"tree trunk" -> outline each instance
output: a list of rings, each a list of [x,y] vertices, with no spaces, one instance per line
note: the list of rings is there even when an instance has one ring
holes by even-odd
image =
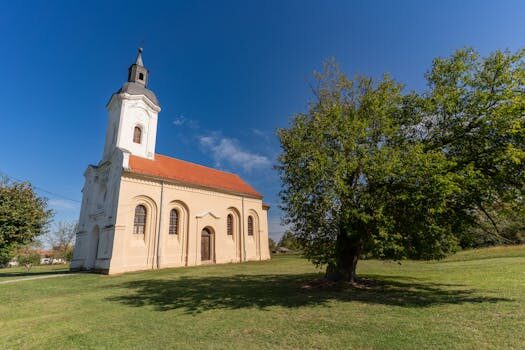
[[[356,269],[359,257],[363,248],[363,243],[360,238],[350,237],[345,232],[341,232],[338,236],[336,243],[336,254],[335,263],[327,265],[326,278],[335,281],[341,281],[353,283],[355,282],[356,274]]]

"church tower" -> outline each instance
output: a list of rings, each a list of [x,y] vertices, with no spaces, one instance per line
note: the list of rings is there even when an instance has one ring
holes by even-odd
[[[158,101],[155,95],[147,86],[149,71],[145,68],[142,57],[143,48],[139,48],[136,60],[128,69],[128,81],[117,92],[113,94],[107,105],[107,109],[109,114],[103,158],[103,161],[108,160],[112,155],[115,149],[117,148],[129,154],[149,159],[154,159],[157,127],[157,122],[158,114],[161,109]]]

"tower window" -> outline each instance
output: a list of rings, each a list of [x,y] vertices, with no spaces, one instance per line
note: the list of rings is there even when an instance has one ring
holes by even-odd
[[[141,137],[142,131],[140,127],[136,126],[134,129],[133,140],[134,143],[136,143],[140,144],[141,142]]]
[[[139,73],[139,80],[144,80],[144,74],[143,73]]]

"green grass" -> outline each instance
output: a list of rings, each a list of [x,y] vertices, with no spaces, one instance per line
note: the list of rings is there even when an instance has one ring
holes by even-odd
[[[525,246],[463,252],[442,262],[405,262],[401,264],[372,260],[360,262],[358,272],[367,281],[366,288],[303,288],[308,282],[322,275],[310,263],[295,256],[280,255],[270,261],[161,270],[110,276],[83,274],[0,285],[0,348],[49,348],[128,348],[145,349],[160,348],[195,349],[352,349],[519,349],[525,347]],[[35,275],[46,270],[35,269]]]
[[[462,261],[471,260],[486,259],[502,257],[525,257],[525,245],[515,245],[513,246],[501,246],[485,248],[465,250],[457,253],[453,255],[446,259],[446,261]]]

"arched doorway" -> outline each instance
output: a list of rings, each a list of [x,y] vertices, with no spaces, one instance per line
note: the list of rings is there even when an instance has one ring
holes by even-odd
[[[214,238],[213,231],[210,227],[205,227],[201,232],[201,262],[206,263],[210,263],[214,261]]]

